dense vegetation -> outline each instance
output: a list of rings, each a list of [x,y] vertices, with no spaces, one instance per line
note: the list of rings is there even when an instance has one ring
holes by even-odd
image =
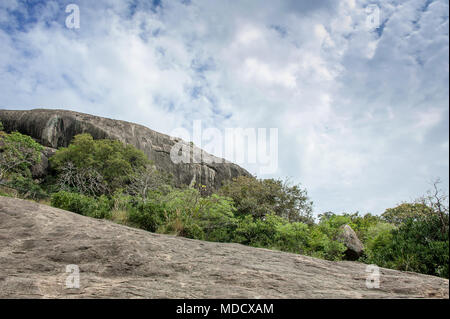
[[[95,218],[105,218],[123,224],[155,232],[217,242],[232,242],[302,254],[333,260],[343,260],[346,247],[338,239],[342,226],[348,224],[353,228],[365,246],[365,252],[359,261],[395,269],[419,272],[449,278],[448,201],[434,184],[434,192],[412,203],[403,203],[396,207],[388,209],[383,215],[337,214],[329,212],[319,215],[319,220],[315,221],[312,215],[312,204],[305,189],[282,180],[272,179],[263,180],[251,177],[239,177],[227,183],[216,193],[205,195],[200,188],[178,188],[173,185],[171,176],[157,170],[141,151],[117,141],[107,140],[95,140],[88,134],[77,135],[68,147],[59,149],[50,159],[52,174],[44,180],[32,180],[31,168],[40,161],[41,146],[29,137],[16,132],[10,133],[0,132],[0,182],[17,190],[16,196],[37,199],[47,198],[52,206]],[[0,195],[12,194],[1,188]]]
[[[6,182],[6,184],[19,190],[20,195],[25,197],[38,198],[45,197],[45,193],[42,189],[39,184],[34,182],[32,178],[31,168],[41,161],[41,152],[43,147],[32,139],[31,137],[15,132],[8,134],[0,130],[0,183],[3,184]],[[4,128],[0,121],[0,129]]]
[[[128,184],[137,171],[149,164],[149,161],[143,152],[130,145],[125,145],[119,141],[106,139],[94,141],[92,137],[88,134],[82,134],[75,136],[73,141],[68,147],[60,149],[50,160],[52,167],[56,170],[58,178],[57,183],[60,189],[69,190],[84,194],[95,195],[110,194],[118,188],[122,187]]]

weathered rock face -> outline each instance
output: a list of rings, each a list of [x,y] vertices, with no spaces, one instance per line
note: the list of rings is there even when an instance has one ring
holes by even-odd
[[[0,298],[423,298],[449,298],[449,280],[431,276],[380,268],[380,289],[369,289],[366,285],[366,264],[354,262],[332,262],[304,256],[232,244],[206,242],[152,233],[127,227],[103,220],[97,220],[29,201],[0,197]],[[66,288],[66,281],[69,274],[66,270],[66,265],[78,265],[80,272],[80,288]]]
[[[348,225],[341,226],[342,232],[339,237],[339,239],[347,248],[346,253],[345,251],[346,259],[349,260],[357,260],[362,254],[364,250],[364,247],[362,243],[353,229]]]
[[[66,110],[55,110],[36,109],[27,111],[9,110],[0,110],[0,118],[7,132],[15,130],[33,137],[43,145],[48,147],[55,148],[66,146],[70,143],[74,136],[81,133],[89,133],[96,139],[114,139],[133,145],[144,152],[154,163],[157,168],[174,174],[177,184],[190,184],[194,181],[202,184],[212,189],[218,189],[224,181],[229,180],[240,175],[250,175],[247,171],[237,165],[211,155],[188,143],[157,132],[140,125],[123,121],[104,118]],[[190,163],[174,163],[169,156],[173,145],[179,142],[191,147],[195,160],[191,160]]]
[[[46,176],[48,174],[49,164],[49,158],[53,155],[54,155],[57,150],[53,148],[48,147],[44,147],[44,148],[41,153],[41,159],[40,163],[37,164],[32,166],[31,169],[32,177],[36,179],[42,178]]]

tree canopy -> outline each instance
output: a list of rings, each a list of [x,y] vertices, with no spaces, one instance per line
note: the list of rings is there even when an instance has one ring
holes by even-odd
[[[104,139],[98,140],[94,140],[92,136],[88,134],[81,134],[75,136],[72,142],[68,147],[60,148],[50,159],[52,166],[60,176],[60,187],[66,186],[77,189],[85,193],[111,193],[115,190],[126,185],[137,170],[141,169],[149,164],[149,160],[144,153],[133,146],[116,140]],[[85,185],[92,185],[86,189]]]
[[[41,161],[41,150],[44,148],[30,137],[17,132],[13,132],[9,134],[2,131],[0,133],[0,180],[9,177],[12,175],[18,175],[26,177],[31,177],[31,173],[30,168]]]
[[[251,215],[255,218],[263,219],[266,215],[273,214],[285,218],[291,222],[300,221],[308,223],[312,223],[312,202],[309,198],[306,190],[297,185],[290,185],[288,181],[272,179],[257,179],[252,177],[240,176],[228,182],[219,190],[219,194],[232,198],[234,201],[239,215]]]

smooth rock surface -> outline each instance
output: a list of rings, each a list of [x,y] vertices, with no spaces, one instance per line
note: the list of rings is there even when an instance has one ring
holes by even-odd
[[[144,152],[155,165],[159,169],[172,173],[178,185],[184,184],[189,185],[195,183],[200,183],[210,189],[217,189],[225,181],[241,175],[251,176],[249,172],[237,165],[214,156],[189,143],[152,130],[144,126],[124,121],[116,120],[65,110],[33,109],[35,110],[0,110],[0,118],[6,131],[18,131],[34,138],[43,145],[52,148],[66,147],[76,134],[89,133],[96,139],[114,139],[133,145]],[[171,147],[179,142],[189,149],[192,157],[189,163],[174,163],[170,157]]]
[[[354,262],[332,262],[299,255],[249,247],[236,244],[213,243],[151,233],[101,220],[97,220],[29,201],[0,197],[0,298],[7,298],[448,298],[449,281],[441,278],[380,268],[380,289],[370,289],[366,287],[366,265]],[[66,288],[66,265],[77,264],[80,270],[80,289]]]

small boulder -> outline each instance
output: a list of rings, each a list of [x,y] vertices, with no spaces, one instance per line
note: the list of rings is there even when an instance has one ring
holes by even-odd
[[[37,179],[45,177],[48,173],[49,169],[49,158],[54,155],[57,150],[49,147],[44,147],[42,151],[41,152],[41,161],[31,167],[31,171],[33,179]]]
[[[357,260],[362,254],[364,250],[364,246],[353,229],[347,224],[341,227],[341,232],[338,238],[338,240],[344,244],[348,248],[345,252],[345,256],[347,260]]]

